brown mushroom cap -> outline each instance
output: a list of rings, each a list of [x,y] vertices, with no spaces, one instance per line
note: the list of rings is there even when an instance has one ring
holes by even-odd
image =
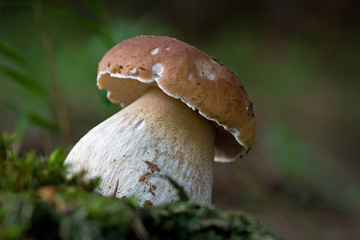
[[[234,160],[249,150],[254,141],[255,133],[255,120],[252,105],[243,87],[233,72],[229,70],[215,59],[198,49],[184,42],[166,36],[137,36],[121,42],[108,51],[99,63],[97,80],[99,89],[107,89],[110,102],[121,103],[124,108],[140,97],[151,87],[157,86],[166,94],[180,100],[192,109],[197,111],[204,117],[217,124],[215,161],[226,162]]]

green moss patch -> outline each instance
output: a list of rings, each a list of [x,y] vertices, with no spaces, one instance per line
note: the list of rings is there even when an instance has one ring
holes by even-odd
[[[119,199],[112,197],[104,197],[93,191],[98,183],[98,178],[88,182],[83,182],[81,173],[70,179],[66,178],[66,170],[63,164],[66,155],[60,148],[55,150],[49,158],[40,157],[31,152],[21,157],[16,157],[0,133],[0,239],[188,239],[240,239],[247,240],[254,239],[271,240],[280,239],[253,219],[240,212],[223,212],[216,209],[188,201],[180,201],[160,206],[139,206],[135,198],[127,198]]]

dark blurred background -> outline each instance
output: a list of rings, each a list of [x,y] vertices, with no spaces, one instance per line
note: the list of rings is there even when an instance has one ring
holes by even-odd
[[[360,163],[359,159],[360,139],[360,1],[323,0],[263,1],[239,0],[161,0],[147,1],[85,0],[39,1],[0,0],[0,129],[13,139],[13,147],[18,154],[33,149],[42,154],[47,155],[58,145],[70,148],[90,129],[119,110],[119,106],[112,105],[105,98],[106,93],[98,91],[96,85],[97,64],[106,51],[119,42],[130,37],[144,34],[167,35],[187,42],[212,55],[235,72],[245,87],[254,105],[257,122],[257,140],[249,155],[240,161],[228,164],[216,164],[213,203],[219,209],[244,211],[288,239],[300,240],[315,239],[360,239]]]

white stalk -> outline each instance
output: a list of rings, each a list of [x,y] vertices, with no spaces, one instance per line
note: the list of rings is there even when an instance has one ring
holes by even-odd
[[[142,97],[127,107],[89,131],[75,146],[64,163],[69,165],[69,173],[73,174],[83,169],[87,171],[86,178],[101,177],[101,181],[98,191],[104,195],[113,195],[119,198],[125,196],[136,195],[140,200],[142,205],[145,202],[155,204],[173,201],[178,198],[176,189],[162,176],[167,175],[173,179],[184,188],[190,199],[201,203],[210,204],[211,200],[213,177],[214,147],[214,140],[215,130],[213,124],[185,105],[181,101],[168,96],[157,88],[151,88]]]

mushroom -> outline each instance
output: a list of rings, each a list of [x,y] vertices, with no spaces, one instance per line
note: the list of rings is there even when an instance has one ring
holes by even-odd
[[[73,148],[65,160],[70,175],[85,169],[87,180],[98,176],[102,179],[97,191],[106,196],[112,195],[120,198],[125,196],[136,195],[142,204],[146,203],[157,204],[174,201],[178,198],[177,189],[163,176],[169,176],[182,187],[191,200],[206,204],[211,204],[214,160],[218,162],[228,162],[236,160],[248,152],[254,140],[255,130],[255,122],[252,106],[244,89],[234,74],[219,62],[193,46],[178,40],[163,36],[137,36],[121,42],[108,51],[99,63],[97,80],[98,88],[108,90],[108,99],[114,103],[120,103],[123,109],[88,132]]]

